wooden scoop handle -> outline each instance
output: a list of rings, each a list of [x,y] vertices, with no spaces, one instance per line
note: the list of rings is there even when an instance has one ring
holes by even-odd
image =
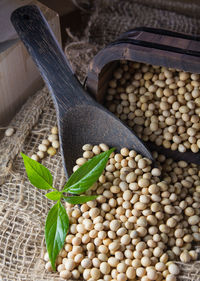
[[[64,53],[61,48],[43,15],[37,7],[33,5],[20,7],[11,14],[11,21],[16,30],[38,68],[52,95],[55,105],[60,117],[64,114],[66,110],[78,104],[92,103],[93,99],[85,93],[80,83],[72,71]]]

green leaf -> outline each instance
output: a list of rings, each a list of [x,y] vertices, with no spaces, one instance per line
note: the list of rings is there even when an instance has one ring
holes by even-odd
[[[99,195],[95,195],[91,196],[76,196],[64,197],[64,200],[69,203],[72,204],[81,204],[85,203],[89,201],[95,200],[98,196]]]
[[[46,221],[45,230],[45,237],[46,245],[49,256],[51,263],[53,269],[56,270],[55,265],[55,263],[57,256],[64,244],[67,232],[69,228],[69,220],[68,216],[64,207],[59,200],[51,209],[48,214]]]
[[[77,170],[71,175],[63,190],[62,191],[66,192],[66,191],[73,194],[80,194],[84,192],[90,188],[98,179],[102,173],[106,165],[110,155],[115,149],[116,148],[113,148],[100,154],[94,157],[85,163]]]
[[[50,192],[44,195],[49,199],[55,201],[59,200],[61,197],[62,195],[63,194],[58,191],[54,191]]]
[[[47,190],[51,188],[52,188],[53,179],[51,174],[49,170],[41,164],[34,160],[30,158],[26,155],[22,153],[21,153],[24,163],[27,175],[31,183],[32,184],[36,187],[40,189],[44,189]]]

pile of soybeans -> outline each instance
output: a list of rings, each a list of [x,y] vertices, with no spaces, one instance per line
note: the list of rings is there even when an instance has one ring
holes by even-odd
[[[161,155],[153,153],[157,168],[153,167],[151,161],[133,151],[123,147],[119,153],[112,152],[104,172],[88,192],[88,194],[98,194],[99,198],[79,206],[74,206],[67,203],[66,208],[71,223],[69,232],[66,237],[65,244],[58,257],[56,263],[57,270],[63,279],[71,279],[95,281],[117,281],[136,280],[147,281],[151,280],[162,281],[176,281],[180,271],[176,261],[187,262],[194,261],[198,258],[193,244],[200,242],[200,171],[197,165],[187,163],[183,161],[176,162]],[[93,156],[109,149],[106,144],[95,145],[85,144],[83,148],[83,157],[76,160],[75,170]],[[46,264],[46,270],[52,271],[47,252],[44,257]]]
[[[177,150],[182,153],[189,149],[196,154],[200,148],[200,75],[163,67],[134,62],[121,61],[119,68],[114,71],[113,76],[111,80],[105,96],[106,102],[106,107],[134,130],[137,135],[145,141],[150,141],[163,146],[172,150]]]

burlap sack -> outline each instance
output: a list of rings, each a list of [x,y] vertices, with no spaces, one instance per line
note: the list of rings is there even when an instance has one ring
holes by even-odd
[[[31,186],[27,179],[21,158],[18,153],[22,151],[27,154],[31,154],[37,150],[37,146],[41,143],[42,139],[48,135],[50,128],[56,124],[56,119],[55,112],[51,98],[47,90],[44,88],[28,101],[12,121],[10,125],[15,128],[16,132],[11,138],[5,137],[0,141],[0,182],[1,186],[0,193],[0,281],[11,281],[28,280],[41,281],[45,280],[54,281],[62,280],[57,273],[49,273],[44,271],[44,263],[42,258],[45,250],[44,235],[44,228],[45,218],[52,203],[43,196],[43,192]],[[107,0],[103,1],[96,1],[91,10],[91,16],[87,27],[82,37],[79,41],[74,37],[72,42],[66,46],[66,53],[81,81],[83,81],[87,71],[88,63],[97,52],[101,48],[110,41],[114,40],[120,33],[136,26],[147,26],[172,29],[176,31],[185,32],[192,34],[200,34],[200,20],[195,17],[200,11],[200,6],[196,4],[198,1],[148,0],[139,1],[135,0],[124,1],[116,0]],[[54,177],[54,186],[61,187],[65,181],[65,176],[62,167],[60,152],[52,158],[48,157],[41,162],[49,168]],[[200,280],[200,262],[196,262],[189,264],[180,264],[181,272],[178,280],[196,281]]]

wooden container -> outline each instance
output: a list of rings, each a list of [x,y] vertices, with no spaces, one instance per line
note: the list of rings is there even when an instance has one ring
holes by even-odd
[[[28,97],[33,94],[42,87],[43,81],[40,75],[38,70],[32,60],[22,42],[18,39],[13,42],[13,44],[6,49],[0,53],[0,125],[3,126],[7,124],[21,107]],[[32,1],[31,4],[37,4],[42,11],[49,23],[59,43],[61,43],[60,26],[59,17],[57,13],[51,10],[45,6],[41,4],[36,1]]]
[[[115,41],[111,43],[97,54],[89,65],[89,69],[86,81],[86,87],[88,92],[95,97],[95,99],[101,103],[103,103],[105,93],[110,79],[111,79],[113,70],[117,67],[119,60],[125,60],[145,63],[155,65],[164,66],[168,68],[173,68],[193,73],[200,73],[200,38],[188,35],[165,30],[141,27],[131,30],[123,34]],[[151,150],[157,150],[158,152],[166,154],[168,157],[172,157],[178,160],[183,160],[195,163],[200,164],[200,153],[193,153],[189,151],[182,153],[163,148],[162,146],[157,146],[153,143],[149,142],[147,144]]]

